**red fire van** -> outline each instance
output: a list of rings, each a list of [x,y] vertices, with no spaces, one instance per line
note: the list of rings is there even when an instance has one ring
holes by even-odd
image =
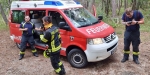
[[[102,17],[100,16],[99,15],[98,19],[86,10],[80,3],[73,0],[45,0],[43,1],[13,1],[11,5],[11,8],[9,17],[10,37],[16,44],[18,48],[19,46],[20,48],[20,42],[22,33],[19,31],[20,23],[25,20],[24,19],[25,16],[28,15],[30,16],[31,20],[35,25],[36,27],[40,27],[43,25],[42,22],[42,17],[47,16],[51,16],[52,18],[52,23],[58,27],[61,35],[62,40],[61,45],[62,43],[61,51],[61,55],[66,56],[69,62],[73,67],[80,68],[85,67],[88,63],[89,62],[94,62],[106,59],[107,58],[111,55],[117,50],[118,42],[118,38],[114,30],[111,26],[106,23],[102,21]],[[40,42],[39,43],[38,37],[39,39],[38,31],[37,33],[34,37],[35,41],[35,47],[42,50],[47,50],[47,45]]]

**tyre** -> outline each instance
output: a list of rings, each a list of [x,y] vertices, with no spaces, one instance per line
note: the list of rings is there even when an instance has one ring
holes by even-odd
[[[84,53],[79,49],[72,49],[68,54],[67,59],[68,57],[68,60],[71,65],[72,66],[76,68],[82,68],[86,66],[88,64],[87,59]]]
[[[21,48],[20,43],[16,43],[17,48],[21,49],[19,48]]]

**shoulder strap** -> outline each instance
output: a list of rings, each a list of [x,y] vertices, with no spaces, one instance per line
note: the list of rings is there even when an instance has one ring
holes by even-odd
[[[35,25],[31,22],[30,22],[32,26]]]
[[[26,23],[25,21],[22,25],[22,28],[24,28],[24,26]]]

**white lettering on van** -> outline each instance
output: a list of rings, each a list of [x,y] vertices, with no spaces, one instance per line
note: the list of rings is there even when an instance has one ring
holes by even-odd
[[[88,34],[100,32],[110,27],[109,26],[109,25],[105,23],[105,24],[102,25],[94,28],[87,29],[85,30],[89,33]]]
[[[12,35],[12,38],[17,40],[21,40],[21,38],[23,37],[19,36]]]

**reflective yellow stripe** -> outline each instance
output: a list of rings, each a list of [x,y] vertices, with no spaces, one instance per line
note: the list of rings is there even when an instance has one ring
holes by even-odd
[[[130,54],[130,51],[124,51],[124,53],[129,54]]]
[[[60,45],[57,47],[52,49],[48,49],[49,52],[52,52],[50,51],[54,52],[58,51],[61,47],[61,45]]]
[[[55,45],[54,41],[55,43],[54,39],[51,43],[51,47],[54,48],[55,48],[55,46],[54,43]]]
[[[133,55],[139,55],[139,52],[133,52]]]
[[[34,25],[32,24],[34,23],[30,22],[32,26]]]
[[[55,47],[55,39],[54,41],[55,33],[59,32],[58,31],[58,29],[56,29],[56,30],[51,32],[51,42],[52,40],[51,44],[51,48],[52,52],[54,52],[58,51],[61,47],[61,45],[60,45],[57,47]],[[59,35],[58,35],[59,37],[61,36]]]
[[[59,33],[59,38],[61,38],[60,34]]]
[[[55,70],[57,74],[58,73],[61,71],[61,68],[59,68]]]
[[[40,39],[44,42],[46,43],[48,40],[44,38],[44,35],[40,35]]]
[[[23,23],[23,26],[22,26],[24,29],[24,26],[26,23],[27,22]],[[30,22],[32,26],[33,28],[33,23]]]
[[[54,52],[58,51],[61,47],[61,45],[57,46],[59,47],[53,48],[52,47],[52,52]]]
[[[51,41],[54,40],[54,35],[51,36]]]
[[[24,25],[27,23],[25,22],[24,22],[22,28],[24,28]]]
[[[32,50],[33,53],[37,52],[36,48],[35,50]]]
[[[57,63],[59,64],[60,67],[62,64],[62,62]]]
[[[20,54],[25,54],[25,52],[21,52],[20,50]]]
[[[49,52],[51,52],[51,49],[48,49]]]
[[[55,33],[55,31],[52,31],[51,34],[54,35]]]

